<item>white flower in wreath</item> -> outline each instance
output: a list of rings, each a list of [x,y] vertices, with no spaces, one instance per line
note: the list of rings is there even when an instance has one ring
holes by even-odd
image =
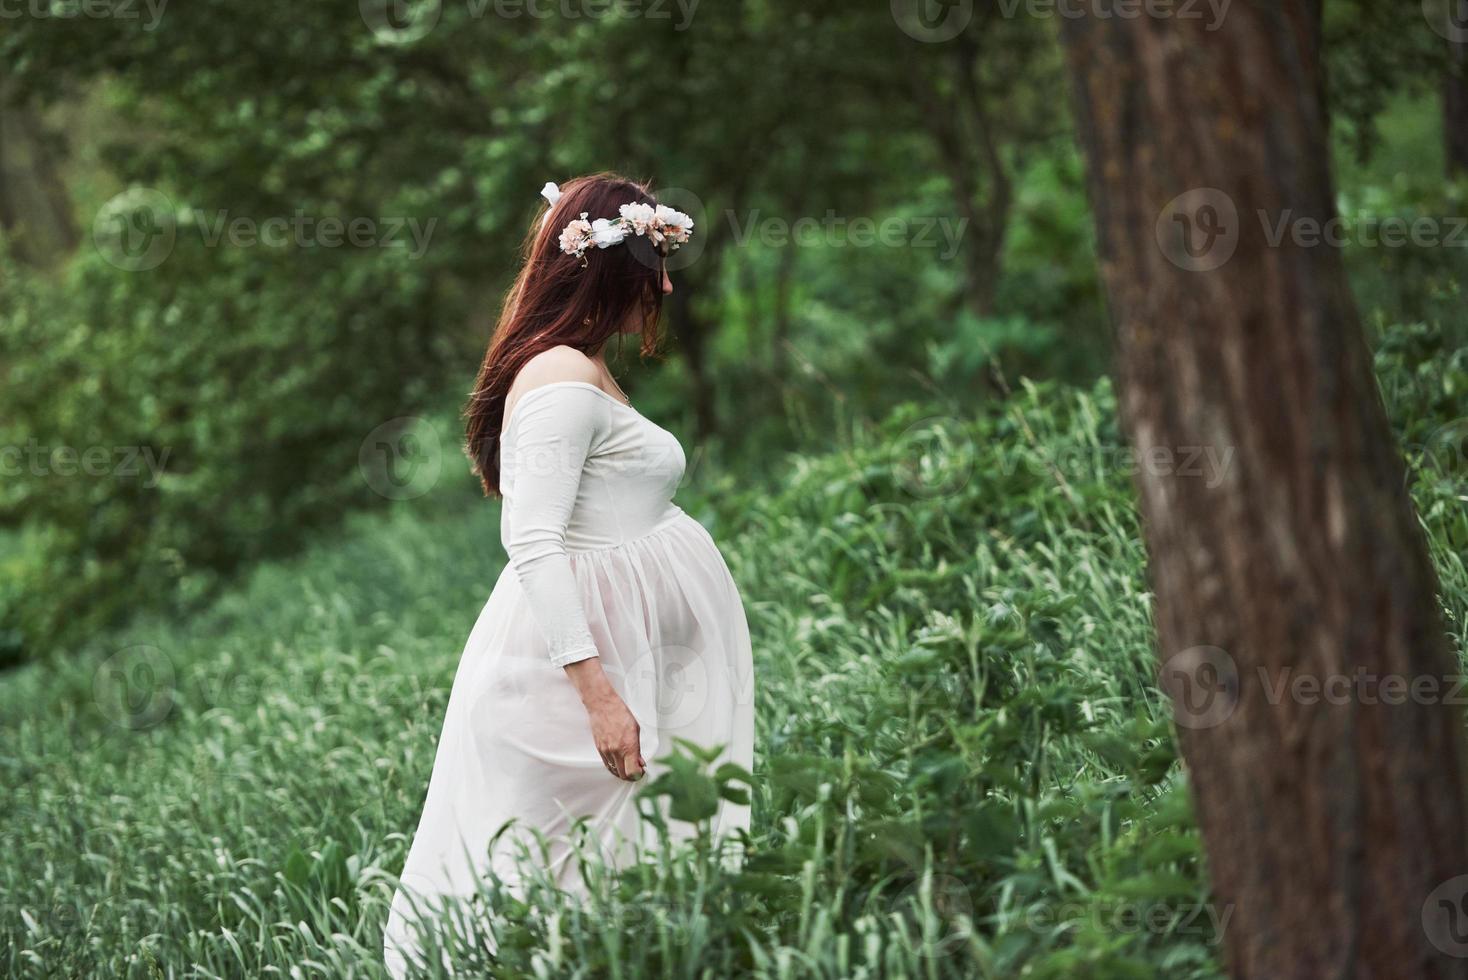
[[[620,221],[611,221],[600,217],[591,224],[592,239],[598,248],[604,249],[622,243],[625,239],[628,233],[626,226]]]
[[[665,233],[670,240],[678,244],[686,243],[690,239],[694,226],[693,219],[688,215],[664,205],[658,205],[655,216],[657,223],[662,226]]]
[[[653,226],[656,220],[656,212],[652,206],[640,203],[631,203],[620,206],[619,212],[623,220],[630,225],[636,235],[646,235]]]

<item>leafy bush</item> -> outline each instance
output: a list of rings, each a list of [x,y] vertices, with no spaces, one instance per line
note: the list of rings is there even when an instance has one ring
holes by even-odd
[[[29,545],[0,576],[0,630],[19,633],[32,653],[71,648],[139,606],[191,609],[235,569],[298,546],[301,532],[336,521],[343,510],[378,499],[356,463],[372,430],[427,403],[442,404],[451,345],[430,313],[428,276],[400,251],[344,258],[319,249],[211,248],[200,236],[180,234],[166,262],[151,270],[123,271],[109,264],[102,251],[84,253],[58,284],[17,275],[0,283],[0,365],[0,440],[8,470],[0,489],[0,524],[28,529]]]
[[[734,488],[733,476],[707,467],[685,506],[718,527],[750,613],[758,661],[755,821],[746,864],[736,871],[696,850],[602,882],[592,909],[555,911],[555,895],[501,921],[497,976],[532,976],[592,963],[594,972],[646,975],[716,964],[723,975],[952,976],[1031,969],[1039,975],[1130,975],[1165,962],[1173,975],[1214,975],[1205,885],[1152,678],[1148,608],[1126,478],[1110,462],[1112,400],[1104,386],[1089,394],[1035,386],[971,419],[909,406],[878,426],[853,429],[844,452],[792,459],[778,493]],[[215,975],[253,975],[315,963],[319,973],[373,975],[392,876],[406,852],[461,640],[499,565],[492,506],[426,520],[405,506],[382,518],[350,520],[347,540],[295,563],[268,564],[187,625],[147,620],[113,639],[108,660],[91,657],[13,675],[0,690],[9,737],[22,748],[6,775],[5,824],[18,834],[0,891],[25,917],[7,920],[5,972],[142,974],[189,965]],[[1169,923],[1126,931],[1111,925],[1155,906]],[[694,767],[658,791],[706,794]]]

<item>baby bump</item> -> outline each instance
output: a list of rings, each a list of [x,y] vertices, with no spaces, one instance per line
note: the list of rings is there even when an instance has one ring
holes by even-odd
[[[717,737],[730,720],[734,690],[742,686],[730,672],[749,655],[743,612],[717,549],[698,523],[687,518],[663,532],[618,548],[571,556],[584,611],[603,673],[640,724],[643,755],[650,761],[669,749],[675,736],[703,743],[728,739]],[[497,626],[489,631],[474,699],[483,753],[496,755],[500,768],[536,763],[602,769],[581,697],[564,668],[551,666],[545,640],[517,583],[510,581],[492,610]]]

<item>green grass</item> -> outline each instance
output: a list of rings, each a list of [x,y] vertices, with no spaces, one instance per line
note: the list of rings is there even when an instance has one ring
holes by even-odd
[[[757,486],[705,469],[682,501],[714,529],[744,595],[755,642],[759,692],[751,859],[736,871],[699,852],[665,855],[616,879],[601,876],[589,906],[571,906],[549,892],[500,907],[498,976],[1218,977],[1219,910],[1210,907],[1199,842],[1157,688],[1142,548],[1107,385],[1088,390],[1027,386],[972,418],[915,406],[842,433],[839,451],[789,458]],[[0,682],[5,796],[0,973],[9,976],[377,977],[386,907],[419,808],[460,647],[502,564],[495,506],[431,497],[348,522],[345,534],[291,562],[263,566],[203,615],[185,623],[141,622],[71,662],[29,665]],[[1467,595],[1461,474],[1436,471],[1417,487],[1459,639]],[[1412,350],[1384,363],[1395,407],[1418,428],[1453,403],[1445,373],[1403,373]],[[458,958],[483,967],[482,953],[464,948]]]

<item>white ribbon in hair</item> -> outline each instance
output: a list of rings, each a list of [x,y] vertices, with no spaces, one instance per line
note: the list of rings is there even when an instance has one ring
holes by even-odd
[[[549,220],[551,212],[562,196],[562,192],[557,184],[553,182],[547,182],[542,189],[540,193],[543,198],[548,202],[549,208],[541,223],[543,227]]]

